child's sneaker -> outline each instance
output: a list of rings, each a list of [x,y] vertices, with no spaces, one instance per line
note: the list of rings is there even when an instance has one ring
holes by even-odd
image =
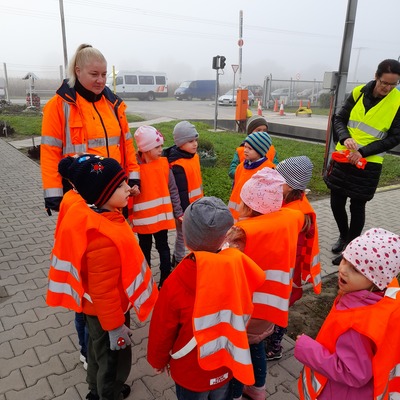
[[[282,358],[282,346],[280,349],[276,350],[267,350],[266,353],[266,357],[267,361],[277,360],[281,358]]]
[[[243,391],[243,395],[247,398],[254,400],[265,400],[266,398],[266,390],[265,385],[261,387],[249,386],[245,385]]]

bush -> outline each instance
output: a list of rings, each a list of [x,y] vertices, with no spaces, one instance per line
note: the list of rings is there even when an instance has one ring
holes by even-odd
[[[327,93],[322,93],[319,98],[318,102],[320,107],[329,109],[330,107],[331,98],[331,94]]]

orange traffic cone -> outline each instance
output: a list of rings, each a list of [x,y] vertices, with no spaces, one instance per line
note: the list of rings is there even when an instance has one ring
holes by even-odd
[[[262,111],[261,102],[259,99],[258,101],[257,114],[260,116],[262,116]]]
[[[303,106],[302,101],[301,99],[299,102],[299,107],[302,107]]]
[[[281,116],[285,115],[284,110],[284,108],[283,101],[280,106],[279,115]]]
[[[307,107],[309,110],[311,107],[311,102],[312,101],[308,100]]]
[[[277,112],[279,111],[278,104],[278,99],[276,99],[274,105],[274,107],[273,112]]]

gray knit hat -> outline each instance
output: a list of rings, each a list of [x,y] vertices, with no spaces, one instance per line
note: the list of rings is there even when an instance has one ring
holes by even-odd
[[[287,184],[293,189],[305,190],[310,181],[312,176],[313,164],[307,156],[300,156],[288,158],[282,161],[276,166],[276,170],[280,173],[285,180]]]
[[[173,137],[175,145],[179,147],[185,144],[186,143],[198,138],[200,136],[199,135],[194,125],[187,121],[180,121],[174,128],[173,133]]]
[[[232,215],[228,208],[221,199],[214,197],[202,197],[188,206],[184,213],[182,227],[184,240],[187,247],[193,251],[200,251],[217,252],[221,247],[224,241],[226,233],[232,226],[234,222]]]
[[[244,142],[247,143],[256,151],[263,157],[264,157],[270,148],[272,143],[271,137],[270,137],[268,133],[264,132],[254,132],[249,135],[245,138]]]
[[[262,125],[265,125],[267,128],[268,130],[268,124],[265,118],[256,114],[248,119],[246,126],[246,130],[247,134],[251,134],[256,128]]]

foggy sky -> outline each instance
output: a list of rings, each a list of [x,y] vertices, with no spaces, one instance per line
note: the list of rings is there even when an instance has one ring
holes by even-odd
[[[272,0],[227,0],[211,1],[153,0],[149,2],[130,0],[64,0],[64,9],[68,58],[70,58],[80,43],[89,43],[98,48],[106,57],[110,72],[113,65],[118,69],[163,71],[167,73],[170,83],[193,79],[215,79],[215,72],[211,67],[213,55],[224,55],[227,59],[225,73],[220,78],[220,83],[231,83],[233,78],[232,64],[239,64],[239,11],[243,9],[243,84],[262,83],[265,76],[271,74],[276,79],[322,80],[324,71],[338,70],[348,0]],[[2,21],[0,25],[0,77],[4,76],[2,63],[6,63],[9,77],[22,76],[30,70],[40,77],[59,77],[59,66],[64,64],[60,15],[59,0],[0,0],[0,13]],[[348,81],[367,81],[373,78],[377,64],[385,58],[398,58],[400,54],[399,37],[400,0],[358,0],[357,12]]]

